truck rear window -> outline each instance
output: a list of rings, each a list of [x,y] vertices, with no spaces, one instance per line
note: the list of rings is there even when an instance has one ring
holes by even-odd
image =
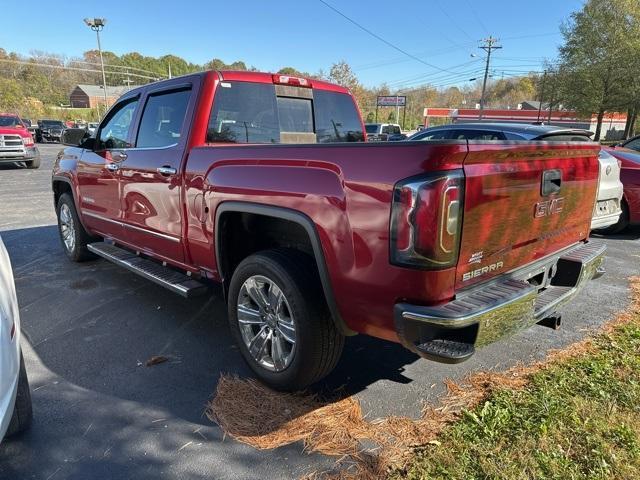
[[[345,94],[320,90],[313,90],[312,98],[301,98],[286,96],[277,96],[275,86],[270,84],[243,82],[221,82],[216,92],[208,127],[207,142],[216,143],[281,143],[281,132],[308,134],[315,134],[316,142],[321,143],[363,141],[364,137],[358,113],[352,98]]]

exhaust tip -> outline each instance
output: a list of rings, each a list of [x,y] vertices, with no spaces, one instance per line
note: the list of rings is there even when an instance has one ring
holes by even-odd
[[[598,266],[592,278],[593,279],[597,279],[603,276],[606,272],[605,268],[603,265],[599,265],[601,266]]]
[[[538,322],[538,326],[539,325],[556,330],[560,329],[562,318],[561,314],[556,314],[544,318]]]

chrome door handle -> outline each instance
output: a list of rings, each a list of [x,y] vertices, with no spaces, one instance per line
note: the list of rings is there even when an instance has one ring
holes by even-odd
[[[111,154],[112,161],[117,162],[122,162],[126,160],[128,156],[127,153],[119,151],[112,151]]]
[[[105,165],[105,167],[106,169],[112,172],[114,172],[118,171],[120,167],[118,164],[113,163],[109,163]]]
[[[162,175],[168,176],[169,175],[175,175],[178,171],[174,168],[166,166],[161,167],[157,168],[157,172]]]

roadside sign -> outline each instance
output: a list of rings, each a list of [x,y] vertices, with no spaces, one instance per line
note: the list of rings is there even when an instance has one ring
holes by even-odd
[[[406,96],[377,96],[377,106],[382,107],[402,107],[406,106]]]

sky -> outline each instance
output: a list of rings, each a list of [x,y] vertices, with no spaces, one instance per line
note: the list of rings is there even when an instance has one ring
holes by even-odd
[[[560,24],[583,5],[583,0],[431,0],[396,2],[376,0],[282,0],[206,1],[64,0],[52,8],[39,8],[37,0],[24,9],[11,0],[0,18],[0,48],[26,55],[37,50],[74,57],[96,47],[96,37],[81,20],[86,17],[105,17],[109,21],[101,35],[103,49],[119,54],[135,51],[148,56],[177,55],[199,65],[217,57],[228,63],[240,60],[263,71],[276,71],[285,65],[307,72],[328,71],[333,63],[343,60],[350,64],[363,84],[373,86],[386,82],[394,91],[428,83],[437,86],[461,85],[483,74],[485,53],[478,48],[479,40],[492,35],[500,40],[501,49],[492,53],[492,70],[495,79],[543,69],[544,58],[553,59],[562,40]]]

